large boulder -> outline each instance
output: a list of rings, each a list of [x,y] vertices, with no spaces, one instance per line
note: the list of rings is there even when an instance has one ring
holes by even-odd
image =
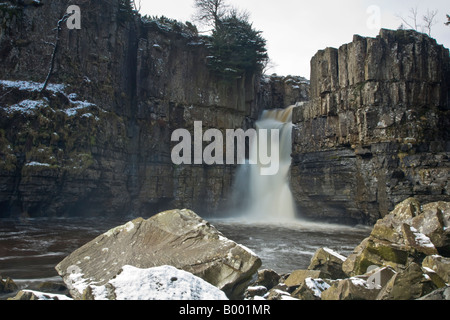
[[[404,270],[411,261],[421,263],[425,257],[443,252],[449,252],[449,234],[448,227],[450,219],[449,202],[436,202],[422,206],[416,198],[410,198],[397,205],[394,210],[376,223],[369,237],[364,240],[345,261],[342,267],[344,272],[351,276],[360,275],[366,272],[368,267],[373,265],[380,266],[389,266],[398,271]]]
[[[7,277],[4,281],[0,275],[0,294],[12,293],[18,290],[18,287],[12,279],[8,277]]]
[[[309,277],[304,279],[302,283],[291,295],[291,296],[300,300],[321,300],[321,293],[330,288],[330,284],[324,280],[319,278],[315,279]]]
[[[432,270],[442,278],[446,283],[450,283],[450,258],[446,258],[438,255],[433,255],[425,258],[422,263],[422,267],[424,268],[428,268]]]
[[[321,276],[321,271],[319,270],[294,270],[285,281],[284,284],[289,287],[297,287],[303,284],[305,279],[308,278],[320,278]]]
[[[342,270],[342,266],[346,258],[338,253],[328,248],[319,248],[315,253],[309,265],[308,270],[320,271],[320,277],[330,279],[337,279],[345,277],[346,275]]]
[[[110,230],[73,252],[56,266],[57,271],[69,288],[72,296],[80,300],[83,296],[83,291],[77,289],[72,278],[73,274],[79,274],[87,285],[104,286],[120,273],[125,265],[146,269],[166,265],[189,272],[197,276],[224,291],[229,298],[240,298],[243,294],[248,283],[261,265],[261,260],[255,254],[245,247],[226,238],[214,227],[190,210],[183,209],[163,212],[147,220],[139,218]]]
[[[177,269],[171,266],[163,266],[146,269],[141,269],[130,266],[123,266],[119,274],[104,285],[100,286],[89,284],[80,275],[74,274],[70,276],[75,280],[73,285],[83,290],[84,294],[83,298],[87,300],[227,300],[225,293],[216,287],[200,278],[195,276],[188,272]]]
[[[322,292],[321,297],[322,300],[375,300],[380,291],[380,287],[376,286],[371,286],[365,279],[356,277],[352,277],[350,278],[344,279],[333,282],[331,286],[326,290]]]
[[[417,299],[434,291],[437,287],[429,276],[427,276],[419,265],[415,263],[411,263],[405,270],[395,274],[377,296],[377,300],[408,300]]]

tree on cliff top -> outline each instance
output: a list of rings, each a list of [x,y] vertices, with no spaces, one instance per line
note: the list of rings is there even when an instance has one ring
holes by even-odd
[[[396,16],[403,22],[399,29],[405,29],[406,27],[420,32],[428,34],[431,38],[432,27],[437,23],[436,19],[437,13],[438,15],[438,10],[431,10],[427,9],[427,12],[422,17],[423,24],[420,23],[419,18],[419,11],[417,7],[410,9],[407,19],[400,15]]]
[[[229,8],[229,4],[226,4],[225,0],[194,0],[194,6],[197,11],[194,17],[195,20],[214,28],[217,29],[221,20],[225,17]]]
[[[213,27],[212,34],[209,38],[209,49],[208,66],[215,74],[225,79],[230,80],[240,78],[246,73],[261,72],[268,59],[266,45],[266,41],[261,35],[261,31],[254,30],[249,20],[249,15],[248,13],[229,6],[224,0],[195,0],[195,6],[197,9],[196,20]]]
[[[259,72],[263,69],[265,62],[268,58],[266,46],[266,40],[261,36],[261,32],[253,29],[251,24],[248,21],[242,20],[235,15],[232,15],[220,21],[218,28],[214,30],[211,38],[210,53],[208,64],[211,69],[217,74],[224,78],[231,79],[239,78],[245,73]]]

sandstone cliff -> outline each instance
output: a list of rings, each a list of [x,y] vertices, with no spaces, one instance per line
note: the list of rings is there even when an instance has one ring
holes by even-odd
[[[450,103],[450,64],[449,51],[424,34],[411,31],[398,31],[382,30],[377,38],[354,37],[353,42],[342,46],[338,49],[328,48],[317,53],[311,60],[311,101],[294,110],[292,186],[296,201],[303,216],[315,218],[326,218],[338,221],[373,223],[393,209],[396,204],[409,197],[413,196],[420,200],[436,201],[449,199]]]

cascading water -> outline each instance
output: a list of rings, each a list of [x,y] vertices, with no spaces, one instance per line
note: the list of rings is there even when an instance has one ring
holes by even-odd
[[[235,209],[241,217],[253,220],[268,222],[278,222],[287,221],[295,219],[296,215],[295,205],[289,184],[289,174],[291,163],[292,141],[292,111],[295,106],[291,106],[286,109],[267,110],[263,114],[261,118],[256,124],[256,129],[279,130],[279,141],[275,142],[279,145],[270,145],[269,151],[279,150],[279,169],[277,174],[273,175],[262,175],[260,170],[263,166],[259,160],[256,166],[248,163],[239,167],[236,177],[233,190],[232,202]],[[258,144],[256,141],[250,148],[250,156],[257,160]]]

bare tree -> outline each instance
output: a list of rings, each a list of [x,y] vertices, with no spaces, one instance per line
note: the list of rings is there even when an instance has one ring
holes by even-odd
[[[430,37],[431,35],[432,27],[437,23],[436,19],[437,13],[438,15],[438,10],[433,10],[427,9],[427,13],[422,16],[423,24],[420,23],[419,15],[419,11],[417,7],[409,9],[409,14],[407,19],[400,15],[396,15],[402,22],[400,29],[410,28],[419,32],[427,33]]]
[[[229,6],[225,0],[195,0],[194,5],[197,11],[194,16],[194,19],[206,25],[216,28],[216,30],[219,25],[221,20],[227,13]]]
[[[53,51],[50,64],[49,70],[41,91],[43,93],[46,89],[53,72],[57,53],[58,51],[60,39],[60,34],[62,29],[62,25],[66,22],[73,13],[65,13],[63,17],[57,22],[57,25],[55,29],[56,31],[56,38],[54,43],[48,43],[53,46]]]
[[[428,31],[428,35],[431,36],[431,30],[432,28],[437,22],[435,19],[438,13],[438,10],[432,10],[431,12],[428,8],[427,11],[426,15],[423,16],[423,19],[425,23],[424,28]]]
[[[409,9],[409,14],[407,18],[402,17],[404,16],[398,15],[397,16],[398,18],[402,20],[402,25],[405,26],[409,27],[411,29],[418,31],[418,27],[419,27],[417,19],[418,15],[418,8],[416,7]]]
[[[140,12],[142,7],[141,0],[130,0],[130,3],[132,7],[134,10],[135,11],[139,13]]]

